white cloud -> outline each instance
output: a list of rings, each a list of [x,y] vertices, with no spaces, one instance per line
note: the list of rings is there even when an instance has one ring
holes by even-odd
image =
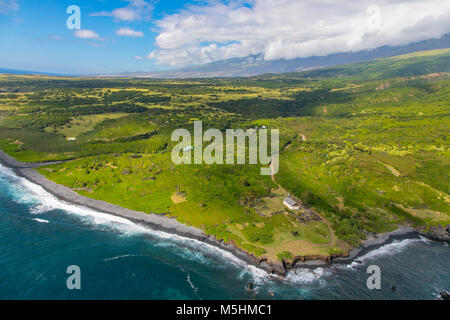
[[[19,6],[17,0],[0,0],[0,14],[8,14],[15,11],[19,10]]]
[[[119,21],[131,21],[140,20],[145,19],[143,20],[148,20],[150,15],[153,8],[149,1],[139,0],[124,0],[130,3],[127,7],[117,8],[110,12],[106,11],[99,12],[90,14],[90,16],[106,16],[113,17]]]
[[[117,30],[116,31],[116,35],[122,36],[139,37],[143,37],[144,35],[142,31],[136,31],[130,28],[121,28]]]
[[[112,11],[112,16],[119,20],[130,21],[136,20],[137,18],[137,12],[131,9],[127,8],[119,8]]]
[[[98,34],[94,31],[85,29],[80,29],[82,30],[76,30],[74,33],[75,36],[79,38],[86,39],[100,40],[100,38]]]
[[[450,0],[365,0],[355,1],[333,0],[256,0],[252,1],[234,0],[223,3],[215,1],[205,5],[197,5],[189,6],[175,14],[169,15],[157,21],[159,34],[156,39],[157,50],[152,51],[147,57],[155,60],[159,64],[178,66],[205,63],[233,57],[240,57],[263,52],[265,60],[287,59],[369,49],[384,45],[400,45],[431,38],[436,38],[450,32]]]

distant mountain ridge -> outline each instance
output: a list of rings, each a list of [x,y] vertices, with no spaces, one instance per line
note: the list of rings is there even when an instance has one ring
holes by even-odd
[[[268,61],[264,59],[263,54],[252,55],[247,57],[226,59],[206,64],[186,67],[167,71],[139,72],[130,72],[90,75],[77,75],[89,77],[95,76],[102,77],[135,77],[158,78],[203,78],[226,77],[245,77],[271,73],[285,73],[305,71],[337,66],[347,64],[367,61],[375,59],[384,58],[420,51],[450,48],[450,34],[447,34],[438,39],[431,39],[400,46],[383,46],[370,50],[366,50],[355,52],[337,53],[324,56],[314,56],[306,58],[298,58],[290,60],[281,59]],[[0,74],[42,75],[55,76],[78,76],[14,69],[0,68]]]
[[[374,49],[355,52],[341,53],[332,54],[325,56],[314,56],[306,58],[298,58],[290,60],[284,60],[284,59],[268,61],[264,60],[262,54],[249,56],[242,58],[233,58],[196,66],[186,67],[168,71],[127,73],[115,74],[115,76],[130,77],[173,78],[199,78],[222,77],[241,77],[254,76],[269,73],[282,73],[297,72],[352,63],[361,62],[381,58],[385,58],[419,51],[450,48],[450,34],[447,34],[439,39],[431,39],[400,46],[384,46]]]
[[[50,73],[34,71],[25,70],[13,69],[4,68],[0,68],[0,74],[8,74],[27,75],[40,75],[59,76],[63,76],[60,74]]]

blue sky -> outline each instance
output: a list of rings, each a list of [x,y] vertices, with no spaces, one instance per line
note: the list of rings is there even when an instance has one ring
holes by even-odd
[[[385,45],[400,45],[432,38],[438,38],[450,31],[450,0],[232,0],[0,0],[0,67],[7,68],[67,74],[90,74],[161,70],[205,63],[236,57],[242,57],[260,53],[265,60],[290,59],[335,53],[370,49]],[[78,5],[81,10],[81,30],[70,30],[65,26],[69,15],[65,12],[69,5]]]
[[[127,7],[128,2],[120,0],[110,1],[93,0],[49,1],[24,0],[18,2],[19,8],[0,15],[0,39],[1,43],[0,58],[0,67],[16,69],[62,73],[97,73],[163,69],[168,67],[155,65],[151,60],[136,60],[135,56],[145,56],[154,49],[154,39],[157,34],[152,31],[155,27],[153,23],[154,19],[160,18],[183,6],[183,1],[176,0],[156,2],[154,9],[146,13],[147,16],[131,21],[121,20],[107,16],[90,16],[93,14],[104,11],[108,12],[118,8]],[[67,29],[66,22],[69,16],[66,12],[66,8],[74,3],[81,8],[81,28],[94,31],[100,36],[101,40],[77,38],[74,34],[74,30]],[[116,31],[121,28],[128,28],[142,32],[143,37],[121,36],[116,35]]]

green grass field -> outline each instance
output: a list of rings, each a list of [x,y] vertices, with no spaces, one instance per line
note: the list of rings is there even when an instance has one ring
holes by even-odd
[[[166,214],[257,255],[274,261],[302,255],[325,255],[347,251],[361,242],[369,234],[390,231],[401,225],[424,226],[450,224],[449,170],[450,96],[450,50],[438,50],[307,72],[236,79],[199,79],[179,80],[61,78],[40,76],[0,76],[0,148],[20,161],[70,160],[63,163],[38,169],[49,179],[69,187],[83,195],[147,213]],[[260,165],[174,165],[169,157],[174,143],[169,139],[173,130],[179,128],[192,129],[193,120],[202,120],[204,128],[228,129],[261,126],[280,130],[280,169],[273,182],[270,177],[259,175]],[[290,193],[322,216],[322,221],[301,222],[294,215],[285,212],[271,215],[284,209],[281,198],[270,198],[271,194],[281,194]]]

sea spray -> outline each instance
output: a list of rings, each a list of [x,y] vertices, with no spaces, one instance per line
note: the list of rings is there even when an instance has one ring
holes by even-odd
[[[376,258],[381,256],[385,256],[394,255],[403,251],[407,247],[412,244],[418,242],[428,242],[431,241],[423,237],[419,237],[421,238],[398,240],[394,240],[392,243],[386,244],[376,249],[370,251],[362,256],[358,258],[350,264],[345,266],[350,270],[354,270],[360,265],[364,265],[367,261],[372,260]]]
[[[325,276],[330,274],[330,271],[326,271],[326,270],[320,267],[318,268],[313,269],[305,268],[300,268],[294,269],[288,272],[288,273],[285,280],[292,283],[301,284],[305,284],[315,282],[321,280],[321,278]]]

